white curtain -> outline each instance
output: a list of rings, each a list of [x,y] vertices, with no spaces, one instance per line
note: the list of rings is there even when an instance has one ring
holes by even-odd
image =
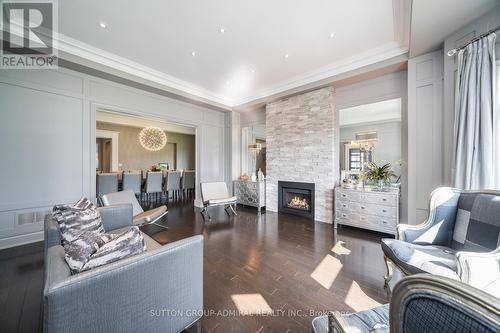
[[[460,50],[458,56],[458,69],[455,94],[454,155],[453,186],[462,189],[486,189],[495,187],[496,169],[495,137],[497,129],[495,125],[495,112],[499,112],[494,105],[495,99],[495,43],[496,35],[492,33]]]

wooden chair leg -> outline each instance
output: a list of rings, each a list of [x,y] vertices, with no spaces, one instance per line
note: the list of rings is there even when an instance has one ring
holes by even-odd
[[[392,278],[393,274],[393,264],[391,260],[384,256],[384,259],[386,267],[386,275],[384,276],[385,284],[386,287],[389,287],[389,283]]]

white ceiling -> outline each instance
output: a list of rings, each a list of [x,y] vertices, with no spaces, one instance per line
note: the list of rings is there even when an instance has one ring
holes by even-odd
[[[406,20],[407,0],[253,0],[184,0],[180,1],[82,0],[59,0],[59,33],[60,47],[102,64],[117,68],[129,68],[131,73],[228,106],[235,106],[349,70],[403,54],[407,51]],[[98,22],[106,22],[107,28],[101,29]],[[218,32],[224,26],[225,33]],[[329,38],[333,31],[336,37]],[[193,50],[197,56],[190,55]]]
[[[380,102],[372,103],[339,110],[339,127],[358,125],[364,123],[395,121],[401,120],[401,99],[397,98]]]
[[[462,27],[467,25],[500,4],[500,0],[413,0],[411,26],[410,49],[410,57],[414,57],[441,48],[443,43],[444,39]]]

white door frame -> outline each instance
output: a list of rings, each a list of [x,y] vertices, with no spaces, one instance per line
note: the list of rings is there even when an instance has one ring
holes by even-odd
[[[111,167],[111,171],[117,171],[119,170],[118,166],[119,162],[119,132],[112,131],[106,130],[96,129],[96,138],[102,138],[111,139],[112,141],[112,152]]]

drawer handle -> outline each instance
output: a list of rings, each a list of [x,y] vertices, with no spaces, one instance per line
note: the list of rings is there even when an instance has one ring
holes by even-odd
[[[385,213],[388,211],[384,209],[381,211]]]
[[[343,217],[346,217],[346,214],[342,214]]]
[[[344,194],[342,194],[342,197],[346,197],[346,195]]]
[[[381,199],[384,201],[387,201],[387,199],[385,198]]]
[[[361,206],[361,209],[365,209],[365,207],[363,206]]]
[[[361,217],[361,220],[364,220],[362,221],[366,220],[366,217]]]
[[[344,209],[346,207],[348,206],[345,204],[343,204]]]
[[[388,222],[384,220],[382,220],[382,223],[387,224]]]

